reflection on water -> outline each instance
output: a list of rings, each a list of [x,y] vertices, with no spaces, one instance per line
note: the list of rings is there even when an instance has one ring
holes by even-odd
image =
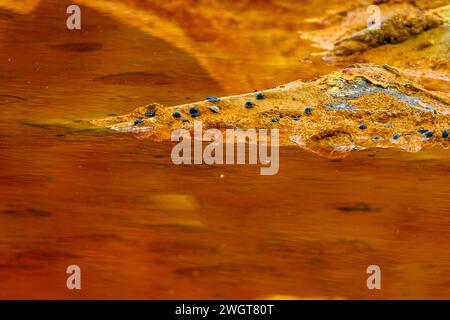
[[[261,25],[250,32],[235,32],[246,41],[243,47],[223,45],[220,59],[207,50],[208,41],[191,36],[202,24],[192,26],[188,37],[190,48],[174,45],[172,39],[126,23],[127,16],[112,13],[93,2],[89,7],[83,7],[83,28],[80,33],[65,30],[65,1],[42,0],[30,9],[0,9],[0,150],[0,298],[259,298],[275,295],[362,298],[449,298],[450,256],[448,252],[449,224],[449,153],[445,150],[431,150],[416,154],[381,151],[355,153],[345,160],[330,161],[294,148],[282,148],[280,156],[280,173],[275,176],[259,176],[259,166],[174,166],[170,160],[171,145],[137,140],[130,135],[74,130],[64,123],[128,112],[139,105],[154,101],[169,105],[272,86],[298,78],[309,79],[337,67],[317,61],[287,58],[272,66],[266,62],[276,46],[246,54],[242,51],[290,34],[270,19],[263,40],[254,37]],[[371,292],[366,289],[366,267],[376,263],[383,269],[382,292]],[[67,291],[65,268],[76,263],[82,268],[82,291]],[[305,42],[298,41],[301,59],[314,50]],[[137,6],[139,10],[164,17],[160,10]],[[244,11],[236,20],[240,21],[253,15]],[[239,70],[239,77],[227,74],[227,70]],[[213,32],[226,32],[217,28]]]

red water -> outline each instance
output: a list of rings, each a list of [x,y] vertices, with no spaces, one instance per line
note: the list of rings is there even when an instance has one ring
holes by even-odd
[[[136,140],[132,135],[104,133],[74,129],[74,120],[104,117],[111,113],[125,113],[140,105],[155,101],[168,105],[273,86],[297,79],[307,80],[339,67],[316,60],[301,60],[315,50],[303,41],[305,56],[269,66],[254,53],[245,64],[224,54],[223,60],[181,48],[92,7],[82,7],[83,30],[71,33],[65,27],[65,1],[43,0],[27,13],[0,8],[0,298],[130,298],[149,299],[184,298],[263,298],[272,296],[366,298],[450,298],[450,216],[449,151],[437,149],[412,154],[386,150],[359,152],[339,161],[328,160],[294,147],[281,148],[279,175],[259,176],[259,166],[174,166],[170,159],[171,144]],[[66,267],[72,264],[80,265],[82,272],[82,290],[69,291],[66,287]],[[373,264],[380,265],[382,272],[382,290],[371,291],[366,288],[366,267]],[[222,69],[224,63],[240,70],[246,77],[222,76],[211,71]],[[250,37],[245,40],[257,48],[260,40]]]

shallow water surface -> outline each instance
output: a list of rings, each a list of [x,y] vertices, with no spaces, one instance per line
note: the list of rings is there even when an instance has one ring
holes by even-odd
[[[283,59],[269,66],[263,58],[269,53],[255,50],[241,61],[224,52],[223,57],[209,56],[202,51],[205,39],[193,36],[189,49],[172,43],[95,6],[83,7],[83,30],[76,33],[65,30],[65,1],[42,0],[28,11],[0,9],[0,216],[0,298],[136,298],[140,299],[203,298],[263,298],[280,295],[302,298],[450,298],[450,208],[449,191],[450,155],[448,150],[434,149],[414,154],[385,150],[358,152],[343,160],[328,160],[294,147],[281,148],[279,175],[261,177],[258,166],[175,166],[170,159],[171,143],[159,143],[135,139],[132,135],[76,129],[73,124],[82,119],[90,119],[128,112],[138,106],[153,102],[171,105],[274,86],[297,79],[308,80],[336,69],[336,65],[306,58],[316,49],[301,41],[303,56]],[[382,290],[374,292],[366,288],[366,268],[373,263],[382,267]],[[82,291],[66,290],[66,266],[78,264],[82,270]],[[261,39],[243,33],[246,48],[256,48],[272,37],[291,36],[291,30],[270,31]],[[221,76],[224,64],[246,76]],[[190,33],[195,34],[201,23],[190,27]]]

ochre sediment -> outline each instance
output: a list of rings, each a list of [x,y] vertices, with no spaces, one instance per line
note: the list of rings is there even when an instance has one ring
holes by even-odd
[[[436,13],[427,13],[414,16],[403,15],[399,14],[383,22],[378,29],[371,29],[367,28],[338,40],[335,44],[333,51],[336,56],[344,56],[353,54],[357,52],[365,51],[371,48],[375,48],[384,45],[401,43],[426,31],[437,27],[443,24],[443,18]]]
[[[172,131],[178,128],[192,129],[194,121],[201,121],[204,127],[221,129],[230,128],[278,128],[280,132],[280,143],[284,145],[293,143],[324,156],[335,158],[345,156],[352,150],[371,148],[398,147],[408,151],[415,151],[438,144],[446,146],[449,141],[445,134],[450,128],[450,99],[448,94],[432,92],[425,89],[413,78],[407,76],[395,68],[385,65],[358,64],[307,83],[296,81],[273,89],[222,98],[214,102],[208,100],[172,107],[165,107],[155,103],[137,109],[126,115],[91,121],[93,125],[105,127],[120,131],[134,132],[139,138],[150,138],[156,140],[170,140]],[[192,116],[192,108],[198,109],[198,115]],[[264,99],[257,99],[258,92],[264,94]],[[245,105],[248,101],[252,102],[251,108]],[[180,114],[179,118],[173,117],[176,112]]]

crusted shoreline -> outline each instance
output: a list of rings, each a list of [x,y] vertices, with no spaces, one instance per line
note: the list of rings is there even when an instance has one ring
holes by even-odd
[[[448,131],[450,127],[450,99],[447,94],[432,92],[425,89],[413,78],[407,76],[395,68],[371,64],[357,64],[307,83],[296,81],[273,89],[222,98],[211,97],[203,101],[171,107],[165,107],[156,103],[138,108],[129,114],[92,121],[92,125],[110,128],[114,130],[135,133],[138,137],[159,140],[170,140],[171,134],[177,128],[192,129],[194,121],[201,121],[204,127],[222,129],[239,127],[243,129],[252,128],[278,128],[280,132],[280,144],[285,145],[294,143],[306,149],[328,157],[341,157],[351,151],[377,147],[395,147],[410,151],[417,151],[424,147],[448,143]]]

